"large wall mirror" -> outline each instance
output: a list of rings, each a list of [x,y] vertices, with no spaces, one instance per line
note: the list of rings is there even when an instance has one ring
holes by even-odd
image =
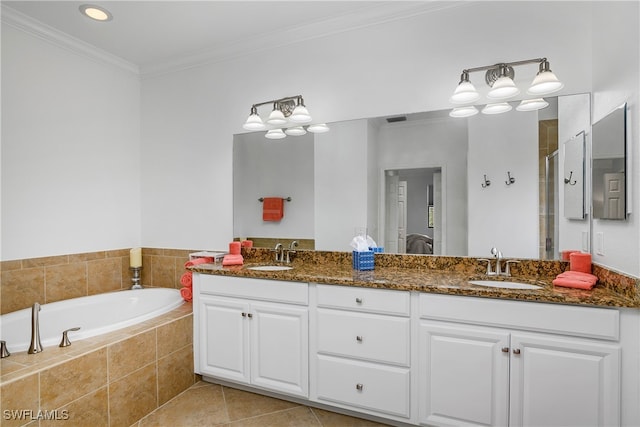
[[[488,256],[491,247],[498,247],[507,257],[530,258],[557,258],[559,251],[576,245],[562,240],[561,199],[547,196],[548,182],[545,157],[558,154],[565,142],[579,132],[573,124],[589,122],[589,94],[547,98],[550,107],[532,112],[513,111],[493,116],[480,114],[464,119],[449,117],[447,110],[329,123],[330,133],[312,134],[275,141],[264,138],[264,131],[234,135],[234,237],[259,239],[270,246],[274,240],[310,240],[316,250],[350,251],[349,243],[356,228],[367,227],[370,234],[386,252],[465,256]],[[262,221],[260,197],[292,197],[285,205],[285,217],[278,223]],[[561,193],[562,176],[552,176],[555,194]],[[578,235],[589,230],[588,221],[580,221]],[[571,101],[572,108],[562,108],[564,98]],[[548,223],[556,224],[550,239]],[[563,173],[562,168],[556,168],[556,174]],[[575,108],[575,103],[582,103],[582,108]]]

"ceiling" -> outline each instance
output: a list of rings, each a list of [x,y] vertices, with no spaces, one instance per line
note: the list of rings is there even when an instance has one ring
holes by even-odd
[[[218,60],[253,51],[294,43],[299,40],[318,37],[406,16],[451,6],[461,2],[443,1],[205,1],[3,1],[3,20],[8,13],[46,28],[61,32],[130,63],[142,73],[179,63]],[[96,4],[109,10],[114,19],[107,22],[96,22],[80,14],[79,6],[87,3]]]

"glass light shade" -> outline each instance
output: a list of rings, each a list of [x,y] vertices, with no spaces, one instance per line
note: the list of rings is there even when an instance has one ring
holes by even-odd
[[[473,106],[466,106],[464,107],[458,107],[453,109],[449,114],[449,116],[457,118],[469,117],[474,115],[478,113],[477,107]]]
[[[478,100],[480,96],[473,84],[468,81],[462,81],[456,88],[453,95],[450,98],[450,102],[454,104],[465,104],[474,102]]]
[[[103,22],[112,20],[113,18],[109,11],[99,6],[86,4],[82,4],[79,8],[82,14],[94,20]]]
[[[289,118],[290,121],[296,123],[309,123],[312,119],[308,111],[304,105],[297,105]]]
[[[537,74],[527,92],[528,94],[537,95],[544,95],[552,93],[561,90],[564,86],[562,82],[560,82],[552,71],[542,71]]]
[[[296,126],[294,127],[288,128],[284,131],[286,135],[295,136],[299,136],[304,135],[308,132],[301,126]]]
[[[271,139],[281,139],[286,138],[286,136],[282,129],[273,129],[266,132],[265,136],[266,138]]]
[[[270,113],[270,114],[267,120],[267,124],[278,126],[287,123],[287,121],[284,115],[281,110],[275,109]]]
[[[491,99],[506,99],[514,96],[520,93],[520,90],[516,86],[512,79],[507,76],[502,76],[495,81],[491,90],[487,93],[487,97]]]
[[[509,103],[503,102],[502,103],[498,103],[488,104],[482,109],[482,113],[485,114],[498,114],[510,111],[512,107]]]
[[[542,98],[537,98],[535,99],[522,100],[520,104],[516,108],[516,110],[521,111],[533,111],[545,108],[549,105],[547,101]]]
[[[265,128],[265,126],[262,120],[258,114],[250,114],[243,126],[244,129],[253,131],[266,129]]]
[[[309,132],[316,133],[324,133],[329,131],[330,129],[326,124],[322,123],[320,124],[315,124],[309,125],[307,129]]]

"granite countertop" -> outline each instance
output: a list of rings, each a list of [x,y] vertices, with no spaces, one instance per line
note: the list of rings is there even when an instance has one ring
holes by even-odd
[[[563,263],[541,264],[546,261],[526,263],[516,269],[514,264],[512,277],[490,277],[485,274],[486,264],[475,259],[450,257],[410,258],[403,256],[381,257],[373,271],[357,271],[352,268],[349,253],[335,253],[302,257],[307,259],[296,259],[290,264],[276,263],[271,259],[272,255],[254,256],[243,250],[245,257],[244,265],[223,267],[219,264],[200,264],[189,268],[193,271],[206,274],[353,286],[456,295],[495,298],[536,302],[569,304],[591,306],[640,308],[640,301],[636,289],[637,281],[632,279],[630,284],[623,289],[619,286],[610,286],[611,278],[604,278],[591,290],[572,289],[553,286],[551,282],[557,273],[562,271]],[[540,289],[526,290],[487,287],[470,284],[470,280],[488,280],[514,281],[541,285]],[[253,270],[249,267],[265,265],[286,265],[294,267],[290,270],[272,271]]]

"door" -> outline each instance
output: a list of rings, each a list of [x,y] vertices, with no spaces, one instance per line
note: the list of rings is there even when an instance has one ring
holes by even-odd
[[[394,171],[387,171],[385,177],[386,192],[385,215],[385,252],[398,253],[398,199],[399,177]]]
[[[626,214],[625,209],[625,173],[604,173],[604,218],[609,219],[624,219]]]
[[[245,383],[249,382],[249,332],[246,320],[250,305],[242,301],[234,299],[204,295],[200,295],[199,300],[200,323],[199,328],[200,338],[200,375],[210,375]]]
[[[620,349],[618,345],[607,344],[563,337],[531,334],[514,334],[511,339],[512,358],[511,369],[510,426],[561,426],[565,427],[602,426],[620,425]]]
[[[272,390],[303,397],[308,397],[308,312],[306,307],[299,307],[279,304],[261,303],[255,303],[250,306],[252,315],[250,319],[252,353],[251,354],[251,380],[252,384]]]
[[[508,425],[509,373],[509,333],[500,330],[430,321],[422,321],[419,328],[419,423],[431,426],[504,426]]]

